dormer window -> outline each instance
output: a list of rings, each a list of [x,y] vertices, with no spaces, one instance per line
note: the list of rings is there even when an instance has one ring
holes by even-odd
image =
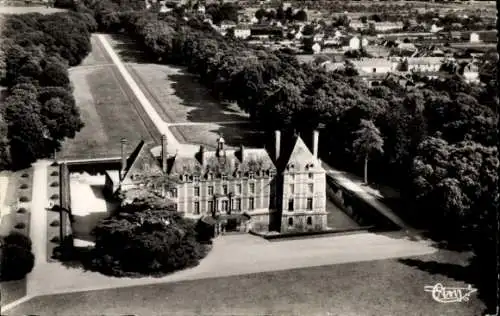
[[[181,182],[184,181],[184,175],[180,175],[179,178]]]
[[[249,172],[248,175],[249,180],[250,179],[254,179],[254,172]]]
[[[241,173],[242,172],[238,171],[235,173],[236,177],[237,178],[241,178]]]
[[[270,170],[269,173],[269,177],[274,177],[275,175],[275,171],[274,170]]]
[[[213,179],[213,175],[210,171],[207,176],[208,178],[208,180],[212,180]]]
[[[187,174],[185,174],[184,177],[185,181],[189,181],[190,180],[190,176]]]
[[[222,181],[227,181],[227,175],[226,174],[222,174],[221,177]]]
[[[199,182],[200,181],[200,177],[198,175],[194,175],[196,176],[193,176],[193,181],[195,182]]]

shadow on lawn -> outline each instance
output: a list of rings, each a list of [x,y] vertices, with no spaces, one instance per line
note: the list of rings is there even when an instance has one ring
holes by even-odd
[[[116,43],[113,47],[123,62],[128,63],[140,63],[144,64],[147,63],[151,63],[151,57],[144,51],[140,49],[139,45],[137,45],[133,39],[128,36],[124,34],[110,34],[111,39]]]
[[[484,267],[484,263],[478,262],[474,256],[468,265],[464,265],[433,261],[426,261],[418,259],[398,259],[398,262],[408,266],[413,267],[431,274],[435,274],[442,275],[457,281],[469,284],[474,288],[478,289],[477,297],[485,303],[486,309],[482,315],[494,313],[495,309],[496,293],[496,281],[495,277],[486,273],[490,269]],[[448,286],[453,287],[453,284],[443,284],[444,287]]]
[[[171,86],[175,94],[178,98],[182,99],[185,106],[194,108],[189,111],[187,120],[193,122],[235,121],[247,121],[249,117],[242,113],[238,113],[234,105],[232,105],[226,102],[221,102],[217,100],[212,96],[207,88],[197,81],[197,77],[182,70],[182,73],[168,76],[168,80],[172,82]]]

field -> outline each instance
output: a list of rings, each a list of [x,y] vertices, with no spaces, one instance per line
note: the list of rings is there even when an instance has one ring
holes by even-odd
[[[262,148],[269,142],[264,138],[264,134],[258,131],[258,130],[254,125],[249,123],[250,124],[212,124],[190,125],[183,125],[170,127],[170,130],[176,135],[183,135],[178,139],[182,142],[206,146],[207,149],[215,149],[217,139],[221,135],[223,136],[226,144],[229,148],[236,148],[242,145],[247,147]]]
[[[58,155],[58,159],[95,158],[120,156],[120,139],[124,137],[129,141],[128,152],[132,151],[140,140],[151,141],[160,136],[152,124],[135,97],[130,91],[115,67],[108,64],[108,58],[103,52],[96,40],[93,40],[93,53],[83,62],[84,66],[74,67],[70,72],[70,78],[74,87],[74,95],[82,116],[85,126],[73,139],[69,139],[64,143],[61,151]]]
[[[450,304],[444,304],[433,301],[430,293],[424,291],[424,286],[440,283],[446,286],[468,286],[461,280],[464,276],[464,256],[444,251],[435,254],[402,259],[391,259],[324,266],[273,272],[163,284],[37,297],[10,311],[12,315],[28,314],[32,313],[48,315],[66,315],[78,313],[80,315],[111,315],[126,314],[149,315],[320,315],[413,315],[417,316],[422,315],[480,315],[483,306],[476,293],[472,294],[469,302]]]
[[[4,6],[0,4],[0,15],[3,14],[23,14],[32,13],[51,14],[53,13],[66,11],[65,9],[53,8],[48,8],[44,6]]]

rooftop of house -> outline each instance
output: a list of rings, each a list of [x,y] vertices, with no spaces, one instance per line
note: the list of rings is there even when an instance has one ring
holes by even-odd
[[[257,176],[262,175],[268,175],[277,169],[281,171],[292,169],[297,170],[323,170],[300,136],[284,137],[280,142],[280,156],[277,160],[264,148],[250,148],[228,149],[224,148],[224,140],[219,137],[217,150],[207,150],[201,145],[198,152],[186,151],[177,151],[173,154],[167,151],[167,173],[172,176],[189,175],[196,175],[205,177],[211,174],[216,176],[224,174],[230,177],[238,175],[244,176],[253,173]],[[161,154],[158,156],[158,146],[154,147],[150,144],[141,141],[129,157],[128,157],[122,181],[134,181],[134,175],[148,171],[161,171]],[[116,180],[117,173],[109,172],[110,178]]]
[[[389,59],[385,58],[363,58],[359,60],[351,60],[352,63],[357,67],[371,67],[375,68],[380,67],[390,67],[393,65],[393,61]]]

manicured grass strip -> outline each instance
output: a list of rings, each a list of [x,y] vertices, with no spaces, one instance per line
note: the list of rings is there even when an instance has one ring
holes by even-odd
[[[131,152],[136,144],[143,139],[150,142],[154,137],[159,137],[158,133],[136,99],[122,80],[114,66],[103,66],[102,69],[84,69],[79,72],[75,71],[71,73],[71,78],[75,88],[75,97],[77,101],[77,105],[80,109],[85,126],[74,138],[66,141],[58,158],[74,158],[95,158],[115,156],[120,156],[120,139],[124,137],[130,142],[127,151]]]

